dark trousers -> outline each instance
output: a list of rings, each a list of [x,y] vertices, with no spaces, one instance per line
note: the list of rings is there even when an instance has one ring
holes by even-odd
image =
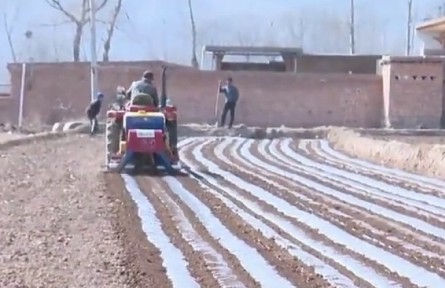
[[[225,126],[226,117],[228,112],[230,112],[230,116],[229,127],[230,129],[232,126],[234,121],[235,115],[236,102],[226,102],[224,106],[223,111],[221,117],[221,121],[220,126]]]
[[[96,133],[98,130],[98,123],[97,116],[88,115],[88,117],[90,122],[91,132],[90,130],[91,134],[92,134]]]

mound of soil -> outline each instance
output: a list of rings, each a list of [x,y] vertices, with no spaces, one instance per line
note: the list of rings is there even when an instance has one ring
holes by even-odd
[[[410,141],[404,141],[399,137],[395,136],[391,137],[387,136],[383,138],[375,137],[357,133],[347,129],[335,128],[330,130],[327,136],[328,140],[333,144],[334,148],[342,151],[352,156],[368,160],[386,166],[423,174],[433,176],[445,178],[445,145],[435,143],[430,140],[430,136],[410,136]],[[413,138],[416,138],[414,142]]]

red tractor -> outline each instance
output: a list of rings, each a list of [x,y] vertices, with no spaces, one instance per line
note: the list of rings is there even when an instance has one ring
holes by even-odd
[[[126,168],[133,166],[135,174],[148,168],[153,171],[164,170],[170,174],[175,174],[180,171],[177,147],[177,108],[169,104],[166,94],[166,66],[162,71],[162,80],[161,103],[159,108],[152,105],[135,105],[130,101],[121,107],[116,107],[107,111],[106,134],[106,165],[108,169],[112,169],[118,172],[122,172]]]

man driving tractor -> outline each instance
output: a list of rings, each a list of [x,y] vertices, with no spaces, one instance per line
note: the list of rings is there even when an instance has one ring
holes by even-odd
[[[129,88],[126,93],[127,99],[134,105],[153,105],[158,108],[159,103],[159,99],[157,90],[154,84],[153,85],[154,76],[153,72],[147,70],[143,74],[142,79],[133,82]]]

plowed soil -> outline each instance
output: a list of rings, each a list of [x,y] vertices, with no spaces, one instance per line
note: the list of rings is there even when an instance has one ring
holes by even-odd
[[[5,151],[3,180],[16,190],[2,188],[1,221],[2,275],[7,275],[0,286],[13,287],[24,285],[31,287],[331,287],[445,287],[445,182],[360,161],[337,151],[324,140],[293,140],[289,138],[270,140],[256,140],[233,137],[189,138],[181,142],[181,157],[190,172],[185,177],[105,174],[100,173],[102,139],[77,136],[37,145],[27,145]],[[21,183],[19,175],[27,175]]]
[[[102,148],[97,140],[84,136],[73,136],[56,140],[42,141],[0,151],[0,243],[0,287],[130,287],[125,276],[124,257],[120,236],[116,233],[117,217],[116,212],[122,204],[105,189],[105,182],[100,171]]]

